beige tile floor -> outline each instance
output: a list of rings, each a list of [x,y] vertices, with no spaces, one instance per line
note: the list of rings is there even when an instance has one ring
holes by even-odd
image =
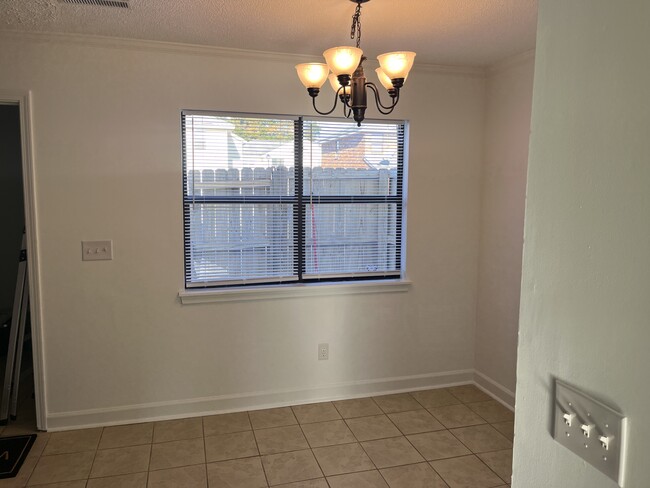
[[[160,422],[40,434],[17,478],[0,480],[0,488],[32,486],[55,488],[244,488],[282,487],[287,488],[481,488],[508,487],[511,475],[513,414],[473,385],[410,393]],[[0,436],[30,432],[29,416],[23,422],[5,427]]]

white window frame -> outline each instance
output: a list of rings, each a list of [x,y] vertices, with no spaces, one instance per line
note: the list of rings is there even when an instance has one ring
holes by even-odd
[[[304,279],[301,271],[299,278],[285,283],[275,283],[268,280],[255,280],[234,286],[230,283],[189,283],[186,276],[185,289],[179,292],[182,304],[218,301],[233,301],[290,297],[297,296],[380,293],[405,291],[412,285],[406,278],[406,237],[408,142],[408,122],[401,120],[387,120],[368,120],[364,123],[378,123],[387,122],[401,124],[401,144],[398,157],[398,170],[401,176],[399,180],[399,200],[401,231],[398,255],[399,263],[397,270],[389,275],[385,273],[374,276],[369,274],[361,277],[349,276],[338,274],[327,279]],[[296,187],[302,189],[302,144],[304,140],[302,129],[305,122],[321,120],[335,121],[344,119],[263,114],[183,110],[182,121],[186,115],[211,115],[225,117],[287,119],[292,120],[301,129],[296,135],[302,139],[296,142],[296,180],[300,182]],[[184,219],[187,218],[186,206],[188,201],[186,174],[185,140],[183,140],[183,193]],[[303,204],[304,195],[300,192],[293,197],[298,208]],[[184,222],[184,243],[189,241],[187,222]],[[355,203],[362,203],[366,199],[357,197]],[[348,198],[343,201],[332,200],[335,203],[347,203]],[[304,244],[304,235],[297,238]],[[186,245],[185,263],[187,263],[187,243]],[[369,197],[368,202],[375,201]],[[305,258],[301,262],[304,267]],[[393,198],[390,203],[396,203]]]

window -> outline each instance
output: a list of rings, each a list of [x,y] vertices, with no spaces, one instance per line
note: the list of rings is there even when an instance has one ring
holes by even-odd
[[[205,112],[182,112],[185,279],[187,288],[246,285],[251,284],[397,278],[401,276],[405,126],[403,122],[365,122],[360,129],[350,120],[254,116]]]

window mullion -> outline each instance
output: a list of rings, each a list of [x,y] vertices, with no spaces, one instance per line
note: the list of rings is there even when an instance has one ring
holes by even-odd
[[[294,136],[295,160],[294,164],[295,178],[295,186],[294,190],[296,199],[296,208],[294,212],[294,225],[296,232],[294,233],[295,245],[294,253],[297,253],[297,261],[298,267],[297,272],[299,281],[303,281],[303,273],[305,269],[305,257],[304,248],[305,216],[303,200],[303,117],[298,117],[294,123]]]
[[[403,190],[404,168],[404,162],[405,156],[404,152],[405,144],[405,126],[403,123],[399,125],[398,132],[398,139],[397,168],[398,173],[396,193],[400,203],[397,205],[396,212],[396,221],[401,227],[403,233]],[[401,244],[396,250],[396,266],[399,271],[402,267],[402,256],[403,250]],[[403,235],[399,237],[399,241],[403,243]]]

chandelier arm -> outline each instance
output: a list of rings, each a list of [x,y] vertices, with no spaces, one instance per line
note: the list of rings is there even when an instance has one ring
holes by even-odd
[[[334,104],[331,110],[330,110],[326,112],[321,112],[316,106],[316,96],[312,97],[313,107],[316,112],[321,115],[329,115],[334,112],[337,106],[337,101],[339,96],[339,92],[344,88],[340,86],[336,93],[334,99]]]
[[[401,90],[400,88],[396,88],[395,98],[394,100],[393,107],[394,107],[399,103]]]
[[[374,83],[370,82],[366,82],[366,86],[370,88],[373,91],[378,111],[384,115],[388,115],[393,112],[396,106],[399,101],[399,90],[397,90],[396,96],[391,106],[384,106],[381,101],[378,91]]]
[[[351,100],[351,95],[350,96],[346,96],[342,101],[344,105],[344,107],[347,107],[351,112],[352,110],[352,105],[350,104]],[[351,93],[351,91],[349,92]]]

